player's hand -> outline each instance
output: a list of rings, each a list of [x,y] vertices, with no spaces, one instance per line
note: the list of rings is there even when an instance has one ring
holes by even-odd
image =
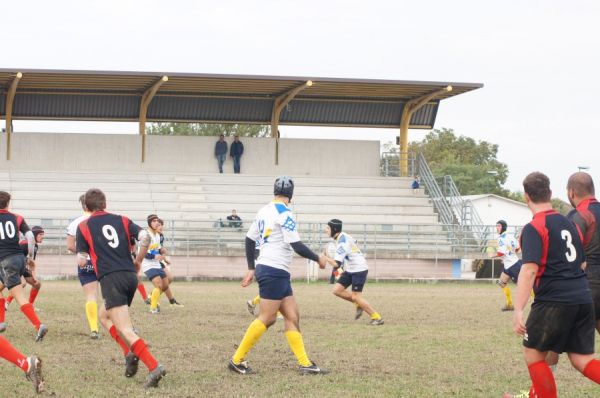
[[[31,258],[27,258],[27,264],[26,264],[29,269],[31,270],[35,268],[35,261]]]
[[[140,261],[136,260],[132,261],[134,262],[134,266],[136,270],[137,273],[139,273],[141,269],[141,266]]]
[[[246,275],[241,282],[241,286],[243,287],[247,287],[248,286],[252,283],[254,276],[255,271],[253,270],[248,270]]]
[[[319,262],[319,268],[324,270],[327,264],[327,258],[326,256],[322,254],[323,255],[319,255],[318,264]]]
[[[164,260],[164,256],[163,256],[159,254],[157,255],[156,255],[154,259],[158,261],[159,261],[159,262]]]
[[[515,309],[513,317],[513,331],[518,335],[522,336],[526,333],[526,329],[525,325],[523,321],[523,312],[524,311]]]

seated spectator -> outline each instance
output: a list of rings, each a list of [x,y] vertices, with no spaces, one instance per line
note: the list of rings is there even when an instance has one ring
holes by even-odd
[[[415,175],[414,178],[413,183],[412,181],[411,187],[413,190],[413,194],[419,193],[418,192],[419,187],[420,189],[420,177],[419,175]]]
[[[237,214],[236,210],[234,208],[231,215],[227,216],[227,220],[229,221],[229,227],[234,228],[240,228],[241,230],[242,225],[242,221],[240,217]]]

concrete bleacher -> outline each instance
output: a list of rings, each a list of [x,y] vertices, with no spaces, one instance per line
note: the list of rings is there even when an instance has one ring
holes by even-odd
[[[144,225],[147,214],[156,213],[166,221],[167,238],[175,249],[194,255],[242,255],[245,230],[260,207],[272,199],[273,176],[257,175],[108,172],[96,173],[82,172],[0,171],[0,189],[9,191],[13,197],[11,208],[22,215],[32,224],[41,224],[48,228],[48,239],[62,237],[67,222],[82,213],[77,198],[90,187],[98,187],[106,193],[109,211],[124,214]],[[424,253],[433,251],[450,254],[451,243],[428,198],[421,189],[413,194],[411,178],[294,176],[296,187],[292,205],[302,231],[315,244],[321,244],[325,239],[320,230],[329,218],[343,219],[347,230],[367,247],[376,248],[383,256],[394,257],[406,251]],[[224,220],[235,208],[244,222],[243,230],[218,227],[220,219]]]

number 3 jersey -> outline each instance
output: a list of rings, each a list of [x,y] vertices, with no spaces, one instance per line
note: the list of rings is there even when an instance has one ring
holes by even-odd
[[[521,236],[521,245],[523,253],[522,264],[534,263],[539,266],[534,284],[535,301],[571,304],[583,304],[593,302],[585,273],[581,268],[582,263],[585,259],[580,233],[577,227],[566,218],[553,210],[535,213],[532,221],[524,227]]]
[[[9,256],[22,253],[19,243],[20,238],[19,233],[26,234],[30,229],[22,216],[10,212],[6,210],[0,210],[0,260],[1,260]]]
[[[77,228],[76,243],[76,249],[77,253],[84,252],[89,254],[93,265],[99,280],[108,274],[117,271],[127,271],[136,272],[131,255],[130,246],[130,242],[132,238],[136,239],[142,228],[126,217],[109,213],[102,211],[92,213],[88,219],[81,222]]]
[[[256,247],[260,252],[257,263],[289,272],[289,268],[293,257],[293,250],[290,244],[301,240],[297,230],[297,224],[294,216],[289,208],[283,202],[273,201],[260,209],[246,236],[258,243]]]

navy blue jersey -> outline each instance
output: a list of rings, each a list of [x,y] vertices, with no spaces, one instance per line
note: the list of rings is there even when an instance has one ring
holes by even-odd
[[[30,229],[22,216],[15,214],[3,209],[4,210],[0,210],[0,260],[12,255],[22,253],[21,248],[19,244],[20,238],[19,232],[23,234],[31,230]]]
[[[600,283],[600,225],[597,220],[600,220],[600,203],[594,198],[590,198],[580,202],[576,209],[569,213],[568,218],[578,226],[582,234],[587,266],[586,271],[588,278],[591,282]]]
[[[21,240],[19,243],[21,250],[24,256],[28,256],[29,252],[28,251],[28,241],[26,240]],[[33,259],[35,260],[37,255],[38,249],[39,248],[37,243],[34,244],[34,248]]]
[[[132,257],[130,244],[132,239],[136,239],[142,228],[126,217],[101,211],[93,213],[89,218],[81,222],[77,228],[76,243],[76,249],[77,253],[84,252],[89,254],[96,273],[99,280],[108,274],[117,271],[127,271],[136,272]]]
[[[585,259],[580,232],[577,227],[566,218],[553,210],[548,210],[534,215],[533,220],[524,227],[521,236],[522,260],[523,264],[534,263],[539,266],[534,285],[535,301],[571,304],[583,304],[593,302],[585,273],[581,268],[582,263]]]

